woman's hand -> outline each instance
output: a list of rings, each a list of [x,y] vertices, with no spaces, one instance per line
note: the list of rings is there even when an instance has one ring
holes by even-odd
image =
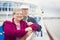
[[[27,34],[27,36],[32,35],[30,34],[34,31],[28,31]]]
[[[33,28],[29,27],[24,30],[26,31],[32,31],[32,29]]]
[[[22,40],[26,40],[27,37],[29,37],[29,34],[30,36],[33,31],[28,31],[26,35],[25,35],[21,38],[19,39]]]

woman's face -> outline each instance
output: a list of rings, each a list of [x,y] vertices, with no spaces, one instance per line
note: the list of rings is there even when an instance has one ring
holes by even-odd
[[[18,20],[22,20],[23,18],[22,10],[18,10],[14,12],[15,14],[14,15],[14,19]]]

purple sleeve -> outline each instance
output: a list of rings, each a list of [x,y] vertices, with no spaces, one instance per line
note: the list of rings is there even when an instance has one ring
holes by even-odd
[[[29,26],[34,30],[32,31],[36,31],[38,28],[39,27],[35,24],[33,24]]]
[[[33,24],[29,26],[34,30],[32,31],[36,31],[38,28],[38,26],[37,25],[33,23]],[[29,27],[26,22],[25,21],[26,27]]]
[[[21,37],[25,35],[26,33],[27,32],[23,29],[19,30],[14,29],[14,27],[12,27],[12,24],[8,22],[5,22],[4,25],[4,32],[6,36],[13,37]]]

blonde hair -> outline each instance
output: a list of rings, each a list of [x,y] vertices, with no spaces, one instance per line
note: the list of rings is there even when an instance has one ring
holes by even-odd
[[[13,15],[16,13],[14,12],[21,11],[23,10],[19,8],[15,8],[13,11]]]

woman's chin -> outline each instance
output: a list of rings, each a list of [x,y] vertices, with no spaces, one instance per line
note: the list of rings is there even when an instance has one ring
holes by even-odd
[[[18,18],[19,21],[23,19]]]

